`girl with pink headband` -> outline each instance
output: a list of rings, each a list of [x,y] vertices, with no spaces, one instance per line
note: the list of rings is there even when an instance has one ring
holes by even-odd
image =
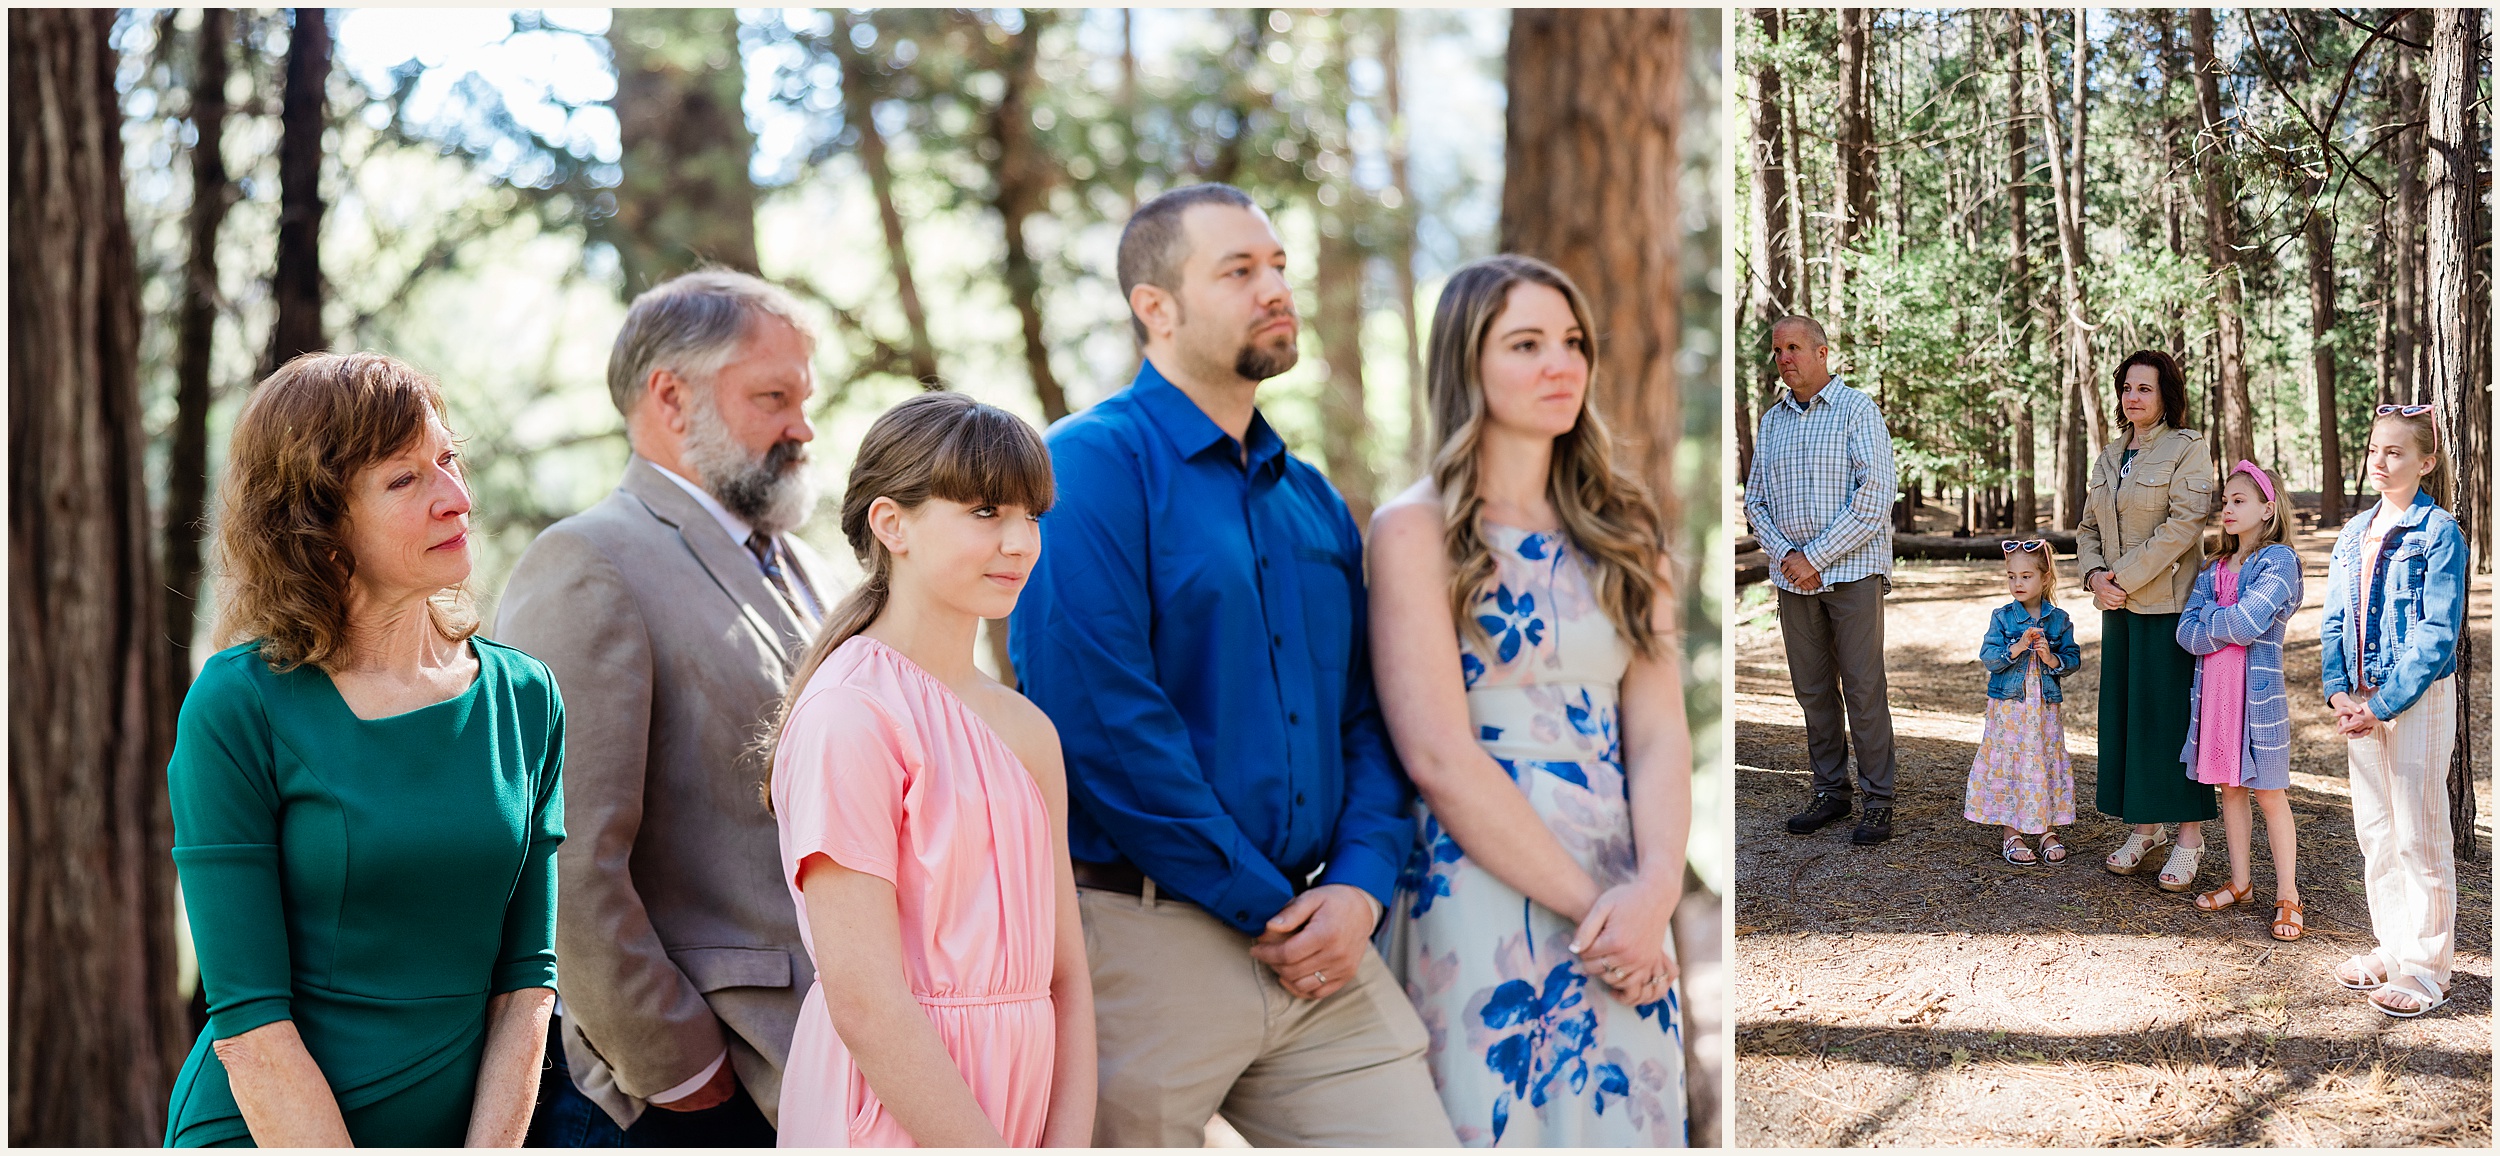
[[[2223,539],[2213,560],[2199,574],[2177,625],[2178,644],[2199,657],[2191,693],[2190,722],[2182,757],[2187,778],[2220,788],[2230,873],[2227,885],[2197,897],[2196,908],[2210,913],[2252,903],[2250,794],[2264,814],[2277,879],[2271,934],[2278,940],[2297,940],[2305,932],[2305,914],[2296,881],[2296,835],[2289,803],[2291,731],[2281,649],[2288,621],[2301,603],[2303,588],[2299,557],[2286,543],[2288,519],[2269,473],[2242,459],[2225,479],[2219,516]]]

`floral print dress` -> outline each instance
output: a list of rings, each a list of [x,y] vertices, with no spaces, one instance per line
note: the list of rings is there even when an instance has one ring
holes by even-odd
[[[1582,974],[1568,948],[1575,925],[1476,866],[1419,802],[1419,844],[1404,876],[1389,951],[1429,1032],[1428,1061],[1457,1136],[1465,1146],[1683,1146],[1686,1142],[1683,1025],[1678,993],[1636,1007],[1622,1002],[1601,980]],[[1495,586],[1474,609],[1491,645],[1462,632],[1462,665],[1477,739],[1520,789],[1564,847],[1603,889],[1634,878],[1637,861],[1618,736],[1618,689],[1631,652],[1595,599],[1584,560],[1563,537],[1485,525],[1497,566]]]

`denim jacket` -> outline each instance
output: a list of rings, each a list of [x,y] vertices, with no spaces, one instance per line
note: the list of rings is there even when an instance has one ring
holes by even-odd
[[[2304,587],[2299,556],[2286,545],[2268,544],[2242,562],[2234,605],[2224,607],[2216,603],[2217,562],[2200,569],[2174,634],[2180,647],[2200,657],[2191,686],[2189,725],[2181,757],[2190,778],[2200,759],[2204,658],[2234,644],[2246,647],[2245,705],[2242,718],[2241,783],[2273,790],[2276,783],[2289,783],[2291,731],[2281,652],[2287,624],[2302,602]]]
[[[2059,663],[2054,670],[2042,669],[2047,678],[2040,684],[2044,703],[2062,703],[2061,681],[2080,667],[2081,652],[2074,638],[2071,618],[2065,611],[2044,599],[2039,616],[2034,616],[2018,601],[2010,602],[1993,612],[1979,658],[1989,672],[1988,698],[2017,701],[2024,698],[2028,662],[2038,661],[2028,650],[2016,651],[2015,646],[2027,629],[2039,625]]]
[[[2376,506],[2362,511],[2341,532],[2332,555],[2321,632],[2324,696],[2374,687],[2368,706],[2377,718],[2388,721],[2410,708],[2433,683],[2456,672],[2458,638],[2463,626],[2469,549],[2453,516],[2422,491],[2383,539],[2370,590],[2358,589],[2364,546]],[[2357,637],[2353,626],[2365,596],[2370,599],[2370,637]]]

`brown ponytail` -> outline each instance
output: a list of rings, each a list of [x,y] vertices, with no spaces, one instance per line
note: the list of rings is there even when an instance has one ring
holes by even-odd
[[[874,624],[890,598],[892,556],[869,527],[868,511],[878,497],[889,497],[908,512],[932,498],[986,505],[1015,505],[1042,514],[1054,503],[1055,489],[1048,452],[1037,432],[1015,415],[955,392],[938,390],[912,397],[881,414],[860,443],[842,500],[840,526],[867,576],[835,606],[795,670],[770,733],[767,751],[776,750],[790,713],[816,670],[836,648]]]

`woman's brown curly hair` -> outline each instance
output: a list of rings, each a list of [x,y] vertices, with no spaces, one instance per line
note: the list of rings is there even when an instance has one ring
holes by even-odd
[[[401,452],[424,432],[429,415],[448,424],[445,400],[436,382],[399,360],[375,353],[313,353],[296,357],[260,383],[236,420],[220,492],[221,511],[215,537],[218,607],[212,638],[219,647],[256,639],[262,659],[281,672],[303,664],[326,666],[345,658],[349,646],[348,593],[356,562],[345,539],[351,486],[359,470]],[[430,609],[435,627],[452,642],[474,635],[479,623],[464,586],[436,594]]]

